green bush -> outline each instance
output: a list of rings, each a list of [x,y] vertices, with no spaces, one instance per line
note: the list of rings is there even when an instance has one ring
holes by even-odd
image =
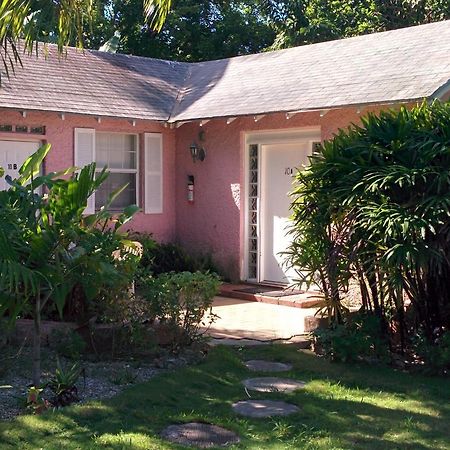
[[[174,272],[211,272],[218,273],[217,269],[213,262],[210,254],[198,254],[194,255],[189,253],[179,245],[174,243],[159,243],[154,240],[151,235],[143,233],[135,233],[132,238],[141,243],[143,248],[143,252],[139,267],[144,274],[151,274],[155,276],[165,273]]]
[[[82,372],[82,370],[78,362],[69,367],[63,367],[58,358],[57,363],[57,367],[54,374],[51,377],[47,384],[47,385],[55,396],[49,402],[55,407],[60,407],[67,406],[75,402],[79,401],[78,392],[76,384]]]
[[[447,374],[450,369],[450,332],[441,329],[439,330],[435,330],[434,337],[431,343],[422,333],[418,333],[413,341],[414,348],[417,355],[425,364],[423,371],[434,374]]]
[[[379,319],[372,315],[358,314],[349,317],[344,324],[338,324],[329,328],[316,330],[313,335],[314,349],[316,352],[328,357],[334,361],[343,362],[354,362],[362,359],[379,361],[387,359],[387,343],[382,332],[382,325]]]
[[[111,350],[111,356],[124,355],[145,356],[154,355],[158,353],[156,337],[154,329],[147,323],[144,323],[140,320],[133,320],[116,330],[115,331],[113,337],[113,346]]]
[[[292,205],[293,216],[292,241],[289,251],[290,264],[298,270],[299,281],[318,284],[324,292],[327,316],[334,325],[345,323],[346,313],[342,306],[342,299],[351,282],[359,286],[363,311],[374,314],[384,323],[385,337],[392,338],[391,347],[404,349],[419,327],[430,344],[435,329],[450,329],[450,200],[450,104],[436,101],[432,104],[424,103],[415,107],[370,113],[361,118],[361,123],[339,131],[330,141],[325,141],[311,158],[311,166],[297,173]],[[410,305],[415,318],[411,323],[407,321],[406,305]]]
[[[210,324],[215,320],[215,316],[210,312],[214,296],[218,293],[220,282],[218,275],[198,272],[173,273],[162,274],[154,278],[148,277],[144,280],[142,293],[149,306],[149,313],[151,318],[171,327],[173,331],[173,347],[190,344],[201,336],[200,327]]]
[[[76,282],[69,296],[65,306],[63,316],[65,320],[73,320],[83,324],[95,317],[97,322],[105,323],[110,322],[122,322],[129,319],[129,312],[133,307],[132,301],[133,297],[132,287],[139,264],[140,257],[132,240],[124,237],[112,229],[96,229],[89,233],[81,236],[79,245],[85,249],[85,254],[80,260],[76,275]]]
[[[54,347],[58,354],[67,358],[76,360],[80,358],[86,348],[86,343],[84,339],[75,331],[70,329],[64,329],[58,328],[53,330],[50,335],[50,343],[52,347]]]

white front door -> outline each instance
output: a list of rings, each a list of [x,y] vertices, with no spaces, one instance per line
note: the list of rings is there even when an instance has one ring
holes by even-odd
[[[273,144],[261,146],[261,205],[260,216],[261,220],[260,263],[260,282],[291,284],[295,276],[294,270],[287,267],[285,263],[287,257],[283,254],[287,249],[291,241],[286,229],[290,226],[290,198],[288,193],[292,191],[294,177],[297,170],[308,163],[308,157],[311,153],[310,149],[311,145],[308,141],[292,144]]]
[[[20,168],[26,159],[37,150],[40,146],[39,142],[0,140],[0,166],[5,170],[5,174],[0,180],[0,190],[4,190],[9,188],[8,184],[5,180],[5,175],[10,175],[13,179],[18,177]]]

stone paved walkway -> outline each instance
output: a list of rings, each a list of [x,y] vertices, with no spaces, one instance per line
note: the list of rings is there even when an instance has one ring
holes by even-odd
[[[277,416],[286,416],[298,412],[299,408],[295,405],[283,401],[261,400],[245,400],[233,404],[233,409],[237,414],[253,418],[263,418]]]
[[[196,448],[203,448],[220,447],[238,443],[240,440],[236,434],[228,430],[218,426],[210,424],[194,422],[189,423],[171,425],[162,432],[161,436],[171,442],[182,445],[195,447]]]
[[[250,378],[243,381],[243,385],[249,390],[261,392],[276,392],[289,393],[294,391],[298,389],[304,388],[306,383],[302,381],[284,378],[270,377],[262,377],[260,378]]]
[[[226,446],[240,442],[240,437],[231,431],[213,424],[192,422],[183,424],[174,424],[169,426],[161,433],[161,437],[173,443],[199,448],[208,448],[216,446]],[[231,407],[236,414],[255,419],[289,415],[297,413],[300,409],[297,405],[280,400],[260,399],[250,399],[234,402]],[[241,381],[249,397],[251,397],[246,389],[269,393],[276,392],[288,393],[304,387],[306,383],[297,380],[269,377],[251,378]],[[275,372],[288,371],[292,369],[292,364],[261,360],[250,360],[243,363],[249,371],[266,372]]]
[[[288,371],[292,369],[292,365],[290,364],[279,362],[260,360],[249,360],[245,362],[245,366],[251,371],[264,372],[279,372]]]
[[[213,343],[232,344],[238,339],[240,345],[247,343],[251,344],[269,342],[273,340],[289,340],[293,342],[305,342],[304,331],[304,317],[314,315],[316,309],[291,308],[291,307],[220,297],[216,297],[213,306],[213,313],[220,317],[208,331],[209,335],[216,339]]]

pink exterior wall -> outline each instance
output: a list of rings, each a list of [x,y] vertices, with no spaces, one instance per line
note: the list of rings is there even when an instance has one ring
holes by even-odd
[[[163,133],[163,169],[164,173],[163,196],[163,214],[145,214],[141,212],[134,217],[128,228],[138,231],[147,231],[153,233],[156,239],[163,241],[173,241],[175,237],[175,136],[174,131],[164,127],[156,122],[137,120],[134,128],[129,121],[123,119],[103,118],[99,124],[95,117],[67,114],[64,121],[57,113],[35,112],[28,111],[25,119],[18,111],[0,110],[0,124],[39,126],[46,125],[46,134],[42,136],[14,133],[0,133],[0,139],[35,140],[52,143],[52,148],[45,162],[45,172],[60,170],[74,165],[74,128],[93,128],[99,131],[124,132],[139,134],[140,154],[140,167],[143,167],[144,142],[143,133],[150,132]],[[143,174],[139,177],[140,193],[144,193]],[[139,206],[143,207],[142,194]]]
[[[151,232],[160,241],[177,241],[193,253],[210,253],[221,270],[234,280],[240,279],[244,253],[244,199],[240,195],[244,179],[244,137],[246,132],[266,130],[279,130],[312,126],[320,126],[322,139],[328,139],[340,128],[346,127],[352,122],[360,122],[356,107],[330,111],[321,118],[319,112],[299,113],[287,120],[285,114],[270,114],[256,122],[251,118],[240,118],[227,125],[225,119],[211,120],[201,127],[199,122],[187,123],[176,129],[169,129],[155,122],[138,120],[135,127],[125,119],[103,118],[99,124],[94,117],[67,114],[63,121],[57,113],[29,112],[24,119],[18,111],[0,110],[0,124],[38,126],[45,125],[47,133],[43,136],[34,136],[11,133],[0,133],[0,139],[37,139],[51,143],[53,147],[46,161],[45,171],[53,171],[74,165],[74,128],[92,128],[102,131],[138,133],[140,137],[140,167],[143,168],[143,132],[159,132],[163,134],[164,150],[164,202],[162,214],[150,214],[138,213],[129,226],[131,230]],[[205,161],[193,163],[188,149],[193,141],[204,146],[207,152]],[[187,175],[195,176],[195,201],[191,205],[187,200]],[[204,132],[204,142],[199,141],[199,131]],[[141,169],[140,192],[144,193]],[[141,197],[140,206],[144,203]]]
[[[233,280],[239,279],[244,255],[244,198],[239,195],[245,178],[244,169],[244,133],[259,130],[278,130],[311,126],[320,126],[322,139],[328,139],[340,128],[348,126],[352,122],[359,122],[359,116],[355,108],[330,111],[321,118],[319,112],[300,113],[286,120],[286,114],[270,114],[256,122],[251,118],[240,118],[227,125],[225,119],[211,120],[201,127],[198,122],[185,124],[177,129],[176,142],[176,203],[177,207],[176,224],[176,235],[179,242],[193,252],[210,252],[221,269]],[[207,152],[205,161],[193,163],[188,148],[194,140],[199,143],[199,131],[204,132],[204,146]],[[193,204],[187,203],[187,175],[195,175],[195,200]]]

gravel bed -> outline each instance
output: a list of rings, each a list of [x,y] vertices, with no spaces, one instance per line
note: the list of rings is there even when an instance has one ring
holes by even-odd
[[[101,361],[97,362],[87,361],[82,361],[81,366],[83,370],[77,384],[79,403],[112,397],[131,385],[147,381],[162,372],[184,366],[189,363],[190,359],[185,357],[171,357],[148,361]],[[28,388],[32,378],[21,373],[30,371],[26,368],[21,367],[21,362],[27,357],[26,353],[0,376],[0,420],[9,420],[19,415],[27,412],[24,406]],[[42,382],[48,380],[49,374],[44,368]],[[43,393],[45,398],[51,398],[51,393],[47,388]],[[71,366],[74,362],[61,360],[65,367]]]

